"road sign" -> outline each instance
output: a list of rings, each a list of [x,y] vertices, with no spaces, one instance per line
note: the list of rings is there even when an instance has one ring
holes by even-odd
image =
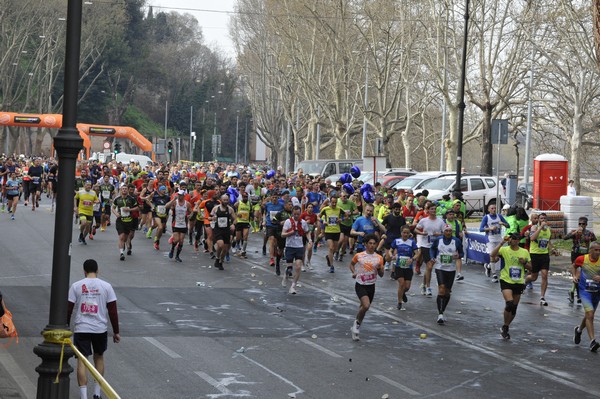
[[[491,144],[508,144],[508,119],[493,119],[491,127]],[[500,137],[497,136],[500,132]]]
[[[107,141],[106,140],[103,144],[103,148],[106,150],[110,150],[111,146],[111,143]]]

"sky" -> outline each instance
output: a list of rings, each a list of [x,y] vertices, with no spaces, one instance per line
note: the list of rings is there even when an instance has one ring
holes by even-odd
[[[161,10],[192,14],[198,21],[204,35],[205,40],[205,44],[212,48],[217,47],[230,56],[234,55],[233,44],[229,37],[228,25],[231,14],[233,11],[236,0],[147,0],[147,6],[153,5],[155,13]]]

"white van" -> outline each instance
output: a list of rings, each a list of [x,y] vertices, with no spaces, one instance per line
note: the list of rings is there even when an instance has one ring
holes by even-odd
[[[357,166],[362,169],[363,160],[352,159],[348,160],[324,159],[320,160],[305,160],[300,162],[297,166],[295,172],[302,168],[304,174],[315,176],[319,175],[324,178],[333,175],[348,173],[353,166]]]
[[[144,155],[130,154],[123,153],[119,153],[115,155],[115,160],[125,165],[134,162],[139,164],[141,168],[145,168],[148,164],[152,165],[154,163],[150,157]]]

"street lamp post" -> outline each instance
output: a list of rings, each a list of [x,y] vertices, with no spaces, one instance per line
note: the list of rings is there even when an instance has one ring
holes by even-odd
[[[237,111],[236,120],[236,132],[235,151],[235,161],[236,165],[239,161],[238,158],[238,149],[239,131],[239,110]]]
[[[364,159],[366,154],[366,147],[367,125],[367,117],[366,112],[367,114],[368,100],[368,77],[369,63],[367,58],[366,60],[365,77],[364,104],[364,109],[363,124],[362,141],[362,145],[361,158]],[[318,141],[316,145],[319,145]]]
[[[249,162],[248,161],[247,155],[248,143],[248,119],[246,115],[245,120],[245,131],[244,150],[244,163],[246,166]]]
[[[458,92],[460,101],[458,107],[459,107],[458,126],[457,148],[456,171],[456,181],[455,186],[457,191],[461,191],[462,158],[463,142],[464,118],[465,106],[464,96],[466,73],[466,61],[468,38],[469,3],[469,0],[466,0],[465,12],[464,19],[465,17],[464,31],[462,55],[462,63],[461,76],[459,84],[459,92]]]
[[[52,265],[52,276],[49,312],[49,322],[42,333],[44,341],[33,349],[34,353],[41,358],[42,363],[36,369],[39,375],[37,389],[37,399],[69,399],[70,374],[73,370],[68,361],[74,354],[68,345],[64,346],[64,355],[62,342],[72,335],[68,328],[69,323],[67,319],[69,282],[71,258],[70,249],[73,225],[72,220],[73,195],[75,188],[75,179],[76,159],[83,146],[83,141],[76,128],[79,72],[82,7],[81,0],[68,0],[65,61],[63,119],[62,127],[54,139],[54,146],[57,152],[60,166],[57,177],[61,183],[58,187]],[[54,382],[58,374],[58,383]]]

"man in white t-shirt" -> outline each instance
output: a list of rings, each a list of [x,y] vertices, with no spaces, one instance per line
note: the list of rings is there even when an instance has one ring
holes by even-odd
[[[71,320],[71,316],[74,312],[73,331],[73,343],[82,354],[87,357],[93,354],[94,365],[100,374],[104,376],[104,361],[103,354],[107,348],[108,335],[107,328],[108,319],[110,319],[113,331],[113,343],[120,343],[117,305],[115,292],[110,284],[98,278],[98,263],[92,259],[87,259],[83,265],[85,278],[74,283],[71,287],[68,294],[68,320]],[[86,368],[82,361],[78,359],[77,376],[81,399],[87,399],[87,380]],[[93,399],[100,399],[101,391],[100,385],[95,382]]]
[[[309,227],[307,222],[300,218],[301,210],[300,206],[294,206],[292,210],[292,218],[285,220],[282,231],[281,236],[286,239],[285,248],[285,257],[288,268],[291,268],[293,263],[293,279],[292,284],[289,290],[289,294],[296,294],[296,287],[299,279],[304,258],[305,248],[305,244],[313,245],[309,234]],[[283,278],[282,283],[283,287],[287,286],[288,273],[286,269]]]
[[[436,213],[437,207],[435,203],[427,203],[424,208],[428,215],[429,216],[420,220],[414,230],[417,236],[417,244],[423,257],[423,263],[426,264],[426,269],[424,281],[421,285],[421,292],[423,295],[432,296],[432,291],[430,285],[431,277],[434,261],[431,260],[430,253],[430,249],[434,240],[443,235],[445,223],[441,218],[437,218]]]

